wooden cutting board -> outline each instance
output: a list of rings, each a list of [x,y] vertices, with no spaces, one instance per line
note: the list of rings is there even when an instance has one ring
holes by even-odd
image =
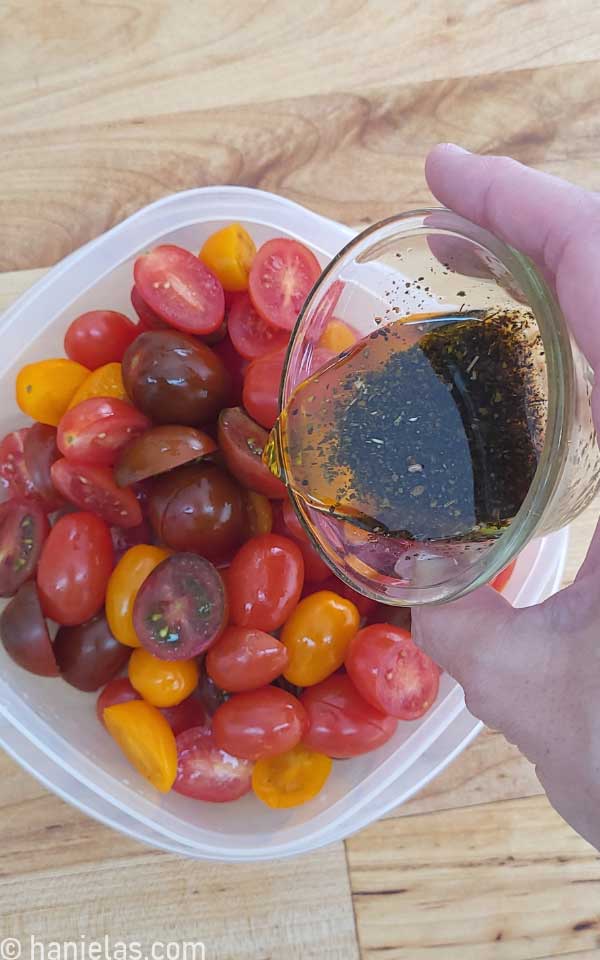
[[[206,184],[239,183],[277,191],[332,217],[358,225],[430,200],[422,174],[423,155],[436,140],[454,140],[483,152],[503,152],[596,189],[599,185],[600,115],[598,111],[600,8],[589,0],[566,5],[563,0],[435,0],[418,6],[405,0],[331,0],[302,6],[288,0],[114,3],[75,0],[6,0],[0,3],[0,225],[0,308],[6,305],[57,260],[149,201],[173,191]],[[118,836],[51,795],[7,757],[0,757],[0,960],[5,936],[23,938],[23,957],[29,957],[29,935],[44,941],[102,937],[141,942],[148,955],[152,941],[204,941],[208,960],[538,960],[569,956],[584,960],[600,955],[600,857],[551,810],[528,763],[496,733],[486,732],[420,796],[350,840],[292,862],[237,866],[193,862],[150,850]],[[573,530],[567,580],[576,573],[599,512],[595,508],[577,522]]]

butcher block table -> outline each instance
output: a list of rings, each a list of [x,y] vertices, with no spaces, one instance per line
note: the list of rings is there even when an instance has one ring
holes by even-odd
[[[62,257],[154,199],[198,185],[236,183],[274,191],[358,228],[391,213],[431,202],[423,177],[423,156],[434,142],[451,139],[481,152],[502,152],[595,189],[600,185],[600,7],[596,0],[432,0],[418,5],[408,0],[327,0],[299,5],[288,0],[130,0],[126,3],[79,0],[0,0],[0,308],[7,305]],[[23,958],[30,957],[30,941],[138,941],[149,958],[152,943],[204,942],[206,960],[536,960],[564,957],[585,960],[600,956],[600,857],[550,809],[529,763],[497,733],[487,731],[423,793],[358,835],[298,860],[242,866],[195,862],[145,848],[88,819],[46,791],[10,759],[0,756],[0,960],[17,960],[11,937],[21,940]],[[599,512],[592,509],[573,526],[566,582],[574,578]]]

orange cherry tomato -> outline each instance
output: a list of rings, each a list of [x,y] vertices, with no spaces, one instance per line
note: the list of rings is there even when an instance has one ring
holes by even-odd
[[[331,591],[323,590],[310,595],[300,602],[283,627],[280,641],[286,646],[290,660],[284,672],[285,678],[294,685],[304,687],[316,684],[327,678],[343,664],[350,641],[359,629],[360,615],[355,604]]]
[[[133,700],[105,708],[103,714],[104,724],[127,758],[141,775],[145,777],[158,791],[166,793],[171,790],[177,775],[177,748],[174,734],[165,718],[156,707],[142,700]]]
[[[148,651],[140,647],[134,651],[129,661],[128,673],[131,684],[146,702],[160,708],[175,707],[188,697],[198,687],[199,677],[198,665],[195,660],[164,661],[155,657]]]
[[[244,518],[244,533],[247,538],[264,534],[271,533],[273,525],[273,512],[269,499],[263,495],[251,490],[243,490],[243,496]]]
[[[206,241],[199,254],[200,260],[214,273],[221,283],[225,291],[232,292],[239,292],[247,290],[249,274],[256,252],[255,244],[248,232],[238,223],[234,223],[212,234]]]
[[[111,575],[106,592],[106,615],[111,631],[118,641],[129,647],[140,647],[141,645],[133,624],[133,614],[134,604],[140,587],[157,566],[171,554],[169,550],[149,545],[139,545],[131,548],[124,554]]]
[[[514,571],[516,564],[516,560],[513,560],[497,575],[492,580],[490,585],[498,592],[502,592],[508,583]]]
[[[18,374],[16,382],[16,396],[17,402],[22,411],[36,421],[52,426],[57,426],[80,387],[90,375],[90,370],[78,363],[68,359],[50,359],[24,366]]]
[[[343,321],[333,318],[328,323],[319,341],[319,347],[330,351],[334,354],[338,354],[348,349],[355,344],[358,338],[356,332]]]
[[[86,400],[97,397],[110,397],[129,402],[129,398],[125,390],[123,382],[121,363],[113,362],[100,367],[88,375],[82,382],[68,405],[69,410]]]
[[[287,809],[301,805],[313,799],[321,790],[329,777],[332,767],[332,759],[302,745],[298,745],[288,752],[276,756],[259,759],[254,766],[252,777],[252,787],[258,798],[272,809]]]

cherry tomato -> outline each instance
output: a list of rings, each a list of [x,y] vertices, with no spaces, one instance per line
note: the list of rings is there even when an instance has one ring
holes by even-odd
[[[57,426],[78,389],[89,375],[89,370],[80,364],[68,359],[49,359],[25,366],[18,374],[16,384],[16,394],[17,402],[22,411],[33,419],[52,426]]]
[[[152,543],[153,539],[152,531],[147,520],[144,518],[140,525],[126,529],[117,527],[111,527],[111,534],[116,562],[120,561],[126,552],[133,547]]]
[[[260,247],[254,259],[249,278],[249,293],[256,310],[266,321],[279,328],[291,331],[312,288],[320,276],[321,270],[319,263],[314,255],[307,247],[295,240],[279,238],[267,242]]]
[[[293,541],[273,534],[267,534],[249,540],[240,549],[234,558],[228,572],[228,590],[231,622],[239,626],[252,627],[269,632],[279,629],[286,621],[296,606],[301,594],[304,578],[304,566],[301,552]]]
[[[361,617],[368,619],[377,611],[378,607],[382,607],[382,616],[384,613],[387,619],[390,615],[390,609],[388,605],[379,604],[375,601],[360,594],[335,576],[330,574],[327,580],[320,584],[322,590],[330,590],[351,601],[357,608]],[[393,611],[396,615],[397,610]]]
[[[120,560],[110,576],[106,593],[106,614],[110,629],[119,642],[129,647],[140,647],[140,641],[133,625],[133,610],[136,597],[141,586],[152,571],[170,555],[169,551],[154,546],[140,545],[129,549]]]
[[[69,684],[85,692],[93,692],[97,690],[118,674],[128,661],[130,651],[118,642],[111,632],[105,616],[102,614],[81,625],[60,628],[54,642],[54,652],[61,675]]]
[[[208,652],[206,658],[206,669],[209,675],[221,688],[230,692],[240,692],[254,689],[267,685],[283,672],[288,662],[288,653],[284,645],[267,633],[253,628],[229,626],[223,633],[216,643]]]
[[[173,787],[177,774],[177,750],[175,737],[167,721],[157,708],[141,700],[132,700],[104,708],[103,714],[105,726],[132,765],[160,792],[167,793]]]
[[[396,731],[398,722],[394,717],[387,716],[363,699],[347,674],[334,674],[322,682],[309,688],[301,695],[301,701],[308,714],[310,725],[302,741],[307,746],[335,758],[349,758],[372,751],[387,742]]]
[[[190,696],[198,684],[199,678],[198,666],[195,660],[180,660],[170,662],[156,658],[148,651],[141,647],[133,652],[129,661],[128,675],[131,683],[145,701],[159,707],[174,707]]]
[[[124,314],[111,310],[98,310],[84,313],[72,321],[65,336],[64,347],[69,358],[92,370],[112,362],[120,362],[126,349],[141,331]]]
[[[0,489],[4,497],[12,497],[20,499],[34,500],[38,499],[38,492],[34,484],[25,460],[25,441],[29,432],[29,428],[23,428],[6,435],[0,445]]]
[[[244,490],[243,495],[244,517],[244,533],[246,538],[271,533],[273,524],[273,512],[270,501],[263,495],[251,490]]]
[[[7,604],[0,617],[0,638],[7,654],[21,667],[31,673],[46,677],[56,677],[59,673],[45,619],[41,609],[39,595],[35,582],[26,582],[19,590],[13,599]]]
[[[104,711],[107,707],[140,699],[139,695],[133,687],[127,677],[118,677],[109,681],[100,694],[97,700],[96,711],[99,720],[104,726],[104,719],[103,715]]]
[[[228,317],[228,332],[232,343],[237,352],[243,357],[252,360],[271,352],[287,348],[289,334],[266,323],[253,308],[250,298],[246,295],[240,295],[233,304]]]
[[[218,747],[212,732],[204,727],[194,727],[182,733],[177,737],[178,769],[174,789],[178,793],[194,799],[210,802],[228,802],[236,800],[250,792],[253,763],[232,756]]]
[[[199,253],[199,258],[214,274],[227,292],[247,291],[249,274],[256,251],[256,247],[249,233],[238,223],[233,223],[210,235]]]
[[[288,495],[284,483],[272,474],[261,458],[268,438],[266,431],[248,417],[240,407],[223,409],[219,415],[218,436],[218,443],[229,470],[242,485],[273,499],[287,498]]]
[[[305,567],[305,580],[312,583],[320,583],[331,577],[331,572],[326,563],[322,560],[313,546],[296,513],[288,497],[282,504],[281,514],[278,519],[276,532],[280,532],[284,535],[292,537],[299,546],[303,556]],[[333,587],[334,592],[341,593]]]
[[[227,752],[242,759],[253,760],[286,752],[298,744],[307,730],[308,722],[305,710],[296,698],[277,687],[268,686],[255,690],[236,694],[218,708],[213,717],[213,731],[217,745]]]
[[[214,452],[218,448],[213,439],[205,433],[188,426],[160,426],[149,430],[141,436],[131,441],[120,454],[115,470],[115,479],[119,486],[127,486],[168,471]]]
[[[358,341],[358,335],[352,328],[342,321],[335,318],[329,320],[319,341],[319,347],[329,352],[334,355],[338,355],[353,346]]]
[[[313,799],[323,788],[331,772],[333,764],[329,757],[314,751],[302,743],[287,752],[273,757],[265,757],[258,760],[255,765],[252,776],[252,787],[257,797],[271,809],[289,809],[303,804]]]
[[[301,601],[286,622],[281,634],[281,639],[288,651],[289,661],[284,673],[287,680],[294,684],[304,687],[319,683],[342,666],[350,641],[359,628],[360,616],[353,603],[330,591],[319,591]]]
[[[230,383],[228,395],[226,402],[228,406],[232,406],[240,404],[242,400],[242,396],[244,376],[248,366],[248,361],[240,356],[234,347],[228,334],[223,340],[213,346],[214,353],[218,356],[229,375],[230,379]]]
[[[185,466],[157,480],[153,486],[149,502],[150,518],[156,534],[166,545],[176,551],[197,552],[211,560],[229,556],[242,540],[244,519],[242,496],[238,485],[223,471],[211,463]]]
[[[225,588],[218,572],[208,560],[193,554],[180,553],[162,562],[143,583],[135,600],[133,617],[134,627],[142,645],[161,660],[188,660],[204,652],[214,643],[224,627],[227,617]]]
[[[207,715],[201,700],[196,691],[180,703],[172,707],[161,708],[161,712],[168,722],[176,737],[180,734],[194,727],[205,727],[207,724]]]
[[[64,458],[55,462],[50,470],[56,490],[66,499],[81,509],[91,511],[97,514],[111,526],[118,526],[126,528],[139,526],[142,522],[143,517],[140,505],[132,489],[121,489],[115,484],[111,470],[107,467],[73,464]]]
[[[51,466],[60,456],[57,444],[57,429],[45,424],[35,423],[26,432],[24,436],[23,451],[25,466],[36,493],[50,512],[59,508],[63,502],[54,487],[51,476]]]
[[[195,256],[187,250],[171,244],[164,244],[139,257],[134,264],[135,285],[146,303],[163,319],[173,327],[187,333],[198,334],[207,334],[217,330],[223,321],[225,306],[223,287],[213,273]]]
[[[268,430],[272,429],[280,413],[279,396],[285,358],[286,350],[279,350],[261,357],[253,361],[246,371],[242,397],[244,406],[250,416]]]
[[[401,628],[387,624],[376,624],[364,628],[357,633],[351,642],[346,661],[346,668],[360,694],[371,704],[386,714],[405,720],[413,720],[422,716],[436,700],[439,687],[439,672],[434,662],[414,644],[409,633]]]
[[[22,585],[34,575],[44,543],[49,533],[49,525],[44,510],[37,504],[33,502],[10,500],[0,505],[0,597],[12,597]]]
[[[217,708],[228,699],[230,695],[217,686],[207,672],[203,668],[197,692],[197,695],[205,711],[208,718],[212,718]]]
[[[136,286],[132,286],[130,298],[132,306],[137,314],[140,321],[138,333],[145,332],[148,330],[153,330],[164,329],[168,327],[167,323],[159,317],[157,313],[150,308],[143,299]]]
[[[214,420],[229,395],[229,376],[220,360],[212,349],[200,341],[176,331],[167,330],[142,333],[126,352],[123,362],[123,374],[128,395],[136,407],[158,424],[173,424],[199,426]]]
[[[92,398],[81,403],[67,412],[59,424],[57,439],[59,450],[70,462],[112,467],[121,452],[130,442],[150,428],[150,421],[127,402],[113,398]]]
[[[96,615],[103,606],[106,589],[113,565],[113,550],[110,532],[103,520],[92,513],[71,513],[59,519],[51,531],[43,546],[38,566],[37,581],[44,614],[62,625],[74,626],[84,623]]]
[[[124,401],[129,400],[123,382],[122,367],[120,363],[113,362],[100,367],[90,373],[73,396],[68,406],[69,410],[77,406],[86,400],[97,397],[109,397]]]
[[[491,585],[497,592],[503,592],[513,573],[516,565],[516,560],[513,560],[495,577],[491,580]]]

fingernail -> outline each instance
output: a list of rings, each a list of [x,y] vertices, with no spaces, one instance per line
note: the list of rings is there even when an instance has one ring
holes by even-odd
[[[466,155],[470,154],[470,151],[456,144],[451,142],[440,144],[441,148],[449,152],[452,152],[456,154],[461,154]]]

